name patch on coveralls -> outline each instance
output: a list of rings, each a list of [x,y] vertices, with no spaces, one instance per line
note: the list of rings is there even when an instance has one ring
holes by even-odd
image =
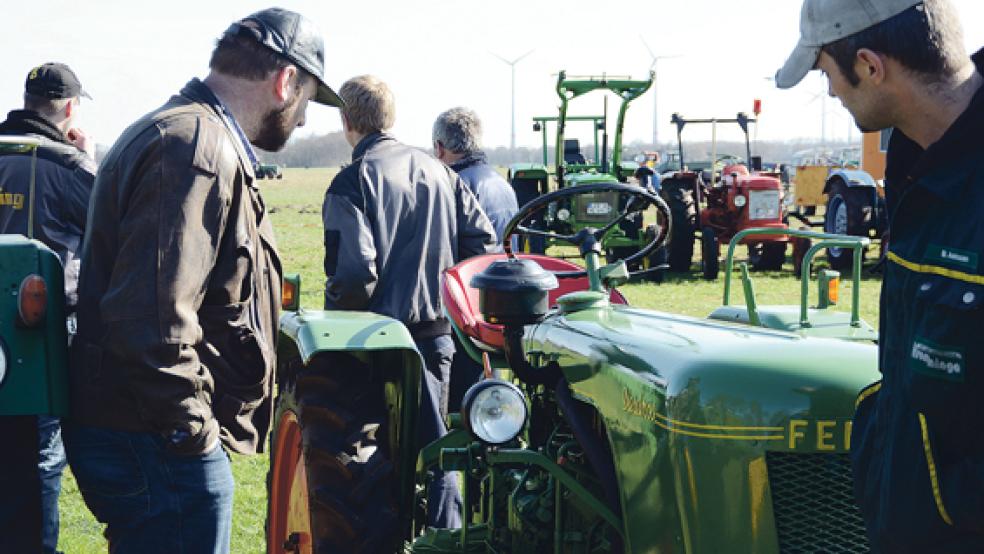
[[[959,267],[973,271],[977,271],[979,258],[977,253],[943,246],[933,245],[928,246],[926,257],[927,261],[950,265]]]

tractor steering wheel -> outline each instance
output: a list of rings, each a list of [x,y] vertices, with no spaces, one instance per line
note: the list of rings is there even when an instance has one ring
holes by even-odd
[[[582,253],[586,254],[583,247],[590,242],[589,249],[600,254],[600,244],[605,234],[632,214],[643,211],[651,205],[656,207],[662,217],[658,219],[657,231],[654,237],[636,253],[622,260],[627,264],[643,258],[665,244],[671,224],[671,216],[669,208],[662,198],[642,187],[620,183],[596,183],[565,187],[537,198],[522,206],[517,214],[507,224],[504,232],[503,245],[508,258],[515,258],[510,240],[513,235],[537,236],[565,242],[582,248]],[[569,235],[529,228],[523,225],[530,217],[543,210],[552,203],[568,197],[591,193],[611,191],[631,197],[617,216],[603,227],[598,229],[590,227]],[[554,272],[558,278],[578,278],[586,276],[588,272],[581,271]]]

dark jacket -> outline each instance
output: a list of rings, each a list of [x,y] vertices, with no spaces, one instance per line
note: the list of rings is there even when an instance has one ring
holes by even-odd
[[[496,233],[497,240],[500,245],[503,241],[506,226],[519,209],[515,192],[506,180],[492,167],[487,162],[486,154],[478,151],[450,165],[477,199],[480,205],[492,223]]]
[[[400,143],[387,134],[376,133],[363,138],[353,151],[353,162],[337,174],[324,196],[323,217],[325,233],[326,309],[365,310],[389,316],[406,324],[415,338],[421,339],[450,333],[450,327],[441,310],[439,289],[441,273],[463,259],[495,250],[494,230],[474,197],[461,180],[443,164],[428,154]]]
[[[271,395],[282,276],[269,217],[254,182],[254,174],[245,149],[211,91],[201,81],[193,80],[176,96],[126,129],[103,160],[94,188],[82,256],[82,277],[79,290],[78,338],[74,344],[71,392],[73,416],[77,423],[115,429],[156,432],[170,438],[175,451],[201,454],[220,437],[230,449],[244,454],[262,450],[272,414]]]
[[[881,294],[879,361],[882,380],[861,393],[853,425],[851,446],[857,496],[875,549],[886,552],[984,552],[984,313],[984,133],[984,89],[980,90],[962,115],[939,140],[925,151],[896,129],[889,145],[886,184],[891,240]]]
[[[39,113],[26,110],[14,110],[0,125],[0,135],[27,135],[40,139],[35,170],[35,184],[33,236],[49,247],[59,256],[64,268],[64,287],[68,308],[73,309],[77,301],[77,286],[79,270],[79,255],[96,168],[94,161],[67,140],[61,130]],[[28,234],[31,164],[31,154],[0,154],[0,233]]]

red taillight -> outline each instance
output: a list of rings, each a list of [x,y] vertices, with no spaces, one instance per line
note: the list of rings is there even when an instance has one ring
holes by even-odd
[[[18,293],[18,311],[21,324],[27,327],[36,327],[44,321],[47,304],[47,295],[46,284],[43,278],[35,273],[24,278],[20,286]]]

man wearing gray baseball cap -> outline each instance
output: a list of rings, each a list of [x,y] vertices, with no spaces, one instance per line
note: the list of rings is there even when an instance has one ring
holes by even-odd
[[[70,380],[72,416],[63,433],[68,459],[85,502],[99,521],[105,523],[110,553],[227,553],[230,549],[234,482],[227,451],[250,455],[263,450],[272,417],[273,374],[279,318],[282,268],[271,222],[255,180],[253,147],[279,151],[304,120],[309,101],[336,106],[344,105],[324,79],[325,43],[312,22],[296,12],[271,7],[234,22],[221,37],[211,55],[208,77],[191,80],[179,93],[126,129],[103,160],[93,188],[81,260],[78,308],[78,333],[72,345]]]
[[[984,50],[969,58],[964,49],[958,15],[948,0],[806,0],[801,13],[801,41],[775,79],[780,89],[794,86],[812,69],[820,69],[828,76],[830,95],[839,98],[863,131],[893,130],[887,153],[886,190],[891,237],[880,300],[879,368],[883,378],[859,393],[851,438],[855,496],[866,524],[873,552],[984,552],[984,339],[984,170],[984,78],[981,73]]]

